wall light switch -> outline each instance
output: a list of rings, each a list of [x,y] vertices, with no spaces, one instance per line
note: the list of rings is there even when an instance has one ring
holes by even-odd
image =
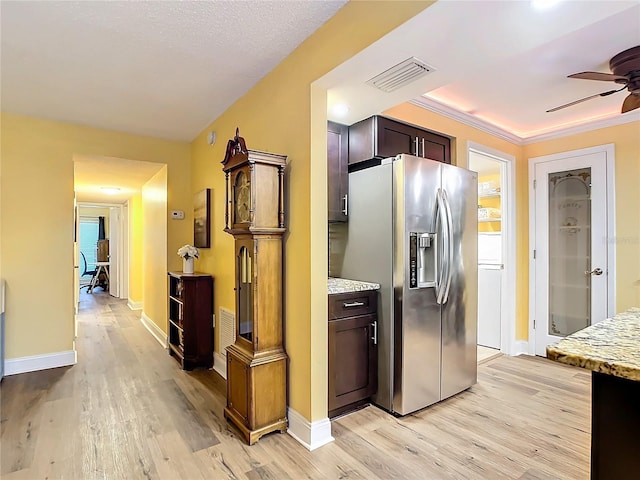
[[[171,218],[175,220],[181,220],[185,218],[185,216],[184,211],[180,210],[174,210],[172,211],[171,212]]]

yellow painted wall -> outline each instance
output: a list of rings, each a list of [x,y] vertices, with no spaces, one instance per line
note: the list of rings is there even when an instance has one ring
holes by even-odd
[[[129,199],[129,296],[129,300],[133,303],[143,302],[143,225],[142,194],[137,194]]]
[[[143,276],[143,312],[161,329],[166,333],[167,313],[167,254],[174,253],[167,251],[167,167],[165,166],[148,181],[142,188],[142,203],[143,217],[142,224],[143,250],[142,262]]]
[[[189,202],[190,152],[188,143],[168,141],[2,113],[0,129],[0,151],[2,160],[0,228],[2,237],[0,255],[3,276],[7,282],[6,331],[6,354],[9,359],[71,350],[73,346],[74,305],[73,262],[74,195],[73,188],[73,157],[77,154],[122,158],[168,164],[168,203],[170,209],[184,209]],[[176,222],[168,232],[168,252],[162,254],[171,268],[179,266],[179,258],[173,252],[190,237],[189,225]],[[48,275],[33,275],[42,270]],[[50,281],[53,273],[57,280]]]
[[[640,182],[640,122],[629,123],[524,146],[525,159],[612,143],[615,145],[615,183],[616,223],[615,243],[616,247],[616,311],[620,312],[632,306],[640,306],[640,190],[638,186]]]
[[[203,252],[197,268],[215,275],[215,310],[221,305],[234,311],[233,272],[233,237],[222,232],[224,225],[224,178],[220,163],[224,156],[226,141],[233,136],[238,126],[249,148],[289,155],[285,179],[286,185],[287,233],[285,237],[285,326],[286,349],[289,356],[289,405],[311,421],[326,417],[327,380],[326,285],[327,266],[326,167],[326,107],[319,115],[324,118],[321,136],[325,138],[324,151],[311,160],[311,83],[432,3],[412,1],[388,2],[350,2],[197,137],[192,144],[192,190],[196,191],[207,186],[213,188],[213,249]],[[207,145],[206,136],[211,129],[217,132],[218,140],[214,146]]]

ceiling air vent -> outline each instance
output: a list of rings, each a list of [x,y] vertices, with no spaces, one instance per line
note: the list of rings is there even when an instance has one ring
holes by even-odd
[[[421,61],[414,57],[411,57],[406,60],[390,68],[384,72],[370,79],[366,83],[387,93],[391,92],[406,85],[420,77],[425,75],[435,70],[434,68]]]

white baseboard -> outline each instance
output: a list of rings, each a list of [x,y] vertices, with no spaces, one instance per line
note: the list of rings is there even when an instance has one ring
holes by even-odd
[[[214,351],[214,362],[213,369],[219,374],[226,380],[227,376],[226,375],[226,356]]]
[[[304,417],[288,406],[288,429],[287,433],[290,435],[310,451],[314,450],[335,440],[331,435],[331,421],[327,418],[311,423]]]
[[[167,337],[166,333],[162,331],[150,317],[144,312],[142,312],[141,317],[141,322],[157,341],[161,344],[163,348],[167,348]]]
[[[77,363],[77,352],[73,350],[59,352],[39,355],[21,357],[9,359],[5,359],[5,365],[4,374],[5,376],[67,366],[74,365]]]
[[[529,345],[528,341],[515,341],[512,345],[512,350],[510,354],[513,356],[516,356],[524,354],[529,355]]]
[[[135,311],[136,310],[142,310],[143,306],[143,302],[141,301],[137,302],[130,299],[129,298],[127,304],[130,309]]]

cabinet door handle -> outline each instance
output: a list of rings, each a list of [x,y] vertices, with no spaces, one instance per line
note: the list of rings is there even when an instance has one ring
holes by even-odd
[[[425,158],[426,158],[425,140],[425,138],[423,138],[421,139],[422,151],[422,157]]]
[[[348,194],[345,194],[342,199],[343,201],[343,207],[342,212],[346,217],[348,214]]]
[[[360,302],[354,301],[356,302],[349,302],[351,303],[343,302],[343,308],[348,308],[361,307],[365,305],[365,303],[364,302]]]
[[[419,156],[419,152],[418,141],[419,141],[418,136],[416,136],[414,141],[415,151],[415,156]]]
[[[371,325],[373,328],[373,337],[370,338],[373,340],[374,345],[377,344],[377,321],[374,321]]]

